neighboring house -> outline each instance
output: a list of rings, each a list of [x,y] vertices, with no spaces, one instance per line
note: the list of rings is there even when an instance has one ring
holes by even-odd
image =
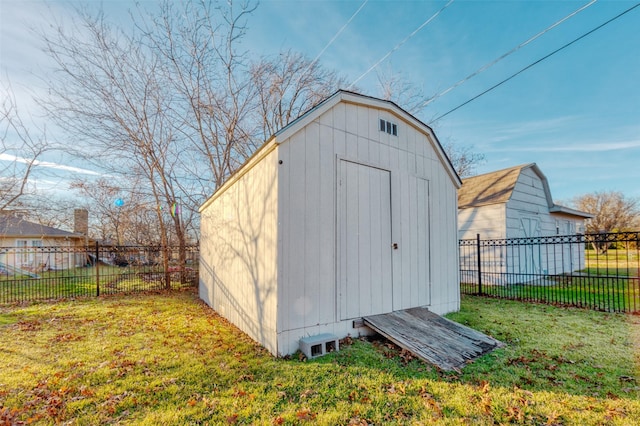
[[[584,233],[586,220],[594,215],[554,204],[546,177],[534,162],[463,179],[463,184],[458,193],[458,234],[460,239],[476,239],[478,234],[482,240],[539,237],[543,236],[572,235]],[[523,274],[523,279],[528,279],[528,274],[558,274],[572,272],[584,266],[584,247],[577,249],[575,244],[559,244],[543,248],[527,244],[521,244],[513,251],[503,253],[500,259],[483,259],[483,268],[487,273],[500,271],[511,274]]]
[[[71,248],[86,245],[86,237],[83,233],[65,231],[31,222],[11,212],[3,212],[0,216],[0,268],[6,273],[12,273],[18,271],[24,271],[35,272],[52,269],[65,269],[76,266],[78,262],[82,262],[85,256],[76,254]]]
[[[459,271],[457,241],[457,190],[461,182],[431,128],[391,102],[343,91],[339,91],[275,134],[224,184],[201,207],[201,251],[199,295],[206,303],[276,355],[290,354],[298,350],[300,338],[330,333],[339,338],[373,333],[359,321],[362,317],[422,306],[441,314],[459,309]]]

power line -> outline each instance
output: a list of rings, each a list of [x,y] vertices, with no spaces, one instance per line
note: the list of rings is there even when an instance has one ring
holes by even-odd
[[[588,4],[584,5],[548,27],[527,40],[491,62],[486,64],[468,76],[457,82],[448,88],[434,95],[421,104],[417,109],[425,107],[435,100],[449,92],[489,68],[508,56],[512,54],[521,48],[532,42],[549,31],[562,23],[595,3],[598,0],[592,0]]]
[[[351,89],[352,87],[392,54],[406,42],[432,21],[451,4],[455,0],[450,0],[449,2],[429,18],[424,22],[415,30],[388,52],[379,60],[366,71],[361,75],[346,88]]]
[[[479,94],[432,120],[430,124],[435,122],[466,105],[514,78],[523,72],[561,51],[598,30],[628,13],[640,5],[640,3],[637,3],[614,17],[585,33],[573,40],[523,68],[505,79],[485,90]]]
[[[370,0],[365,0],[344,25],[340,29],[320,52],[312,61],[307,68],[311,67],[317,62],[320,57],[327,49],[339,36],[347,27],[351,22],[355,18],[368,2]]]

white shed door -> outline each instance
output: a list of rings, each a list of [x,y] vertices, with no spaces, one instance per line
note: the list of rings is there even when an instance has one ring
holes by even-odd
[[[339,164],[337,212],[337,265],[338,303],[341,320],[389,312],[393,307],[391,247],[391,184],[389,171],[340,159]]]
[[[541,273],[541,249],[539,244],[525,244],[520,247],[520,260],[519,265],[521,274],[537,274]],[[533,218],[521,217],[521,229],[524,237],[529,238],[540,237],[541,233],[540,224],[538,218]]]

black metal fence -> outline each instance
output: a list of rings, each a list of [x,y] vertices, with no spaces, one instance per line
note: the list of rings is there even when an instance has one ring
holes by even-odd
[[[626,232],[522,238],[482,240],[479,235],[474,240],[459,240],[461,293],[503,298],[582,307],[611,312],[640,312],[640,232]]]
[[[94,296],[117,293],[146,291],[160,289],[178,288],[197,285],[199,250],[197,246],[187,246],[181,258],[179,247],[171,247],[166,250],[169,266],[165,268],[164,263],[163,248],[156,246],[115,246],[97,244],[93,246],[43,247],[36,245],[25,245],[17,247],[0,247],[0,304]]]

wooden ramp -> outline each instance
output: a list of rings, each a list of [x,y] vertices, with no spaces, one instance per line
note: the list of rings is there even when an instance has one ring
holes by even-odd
[[[429,311],[425,308],[412,308],[386,314],[364,317],[364,323],[374,330],[408,351],[443,370],[449,371],[453,370],[458,371],[470,361],[494,349],[505,346],[502,342],[470,328],[447,319]]]

